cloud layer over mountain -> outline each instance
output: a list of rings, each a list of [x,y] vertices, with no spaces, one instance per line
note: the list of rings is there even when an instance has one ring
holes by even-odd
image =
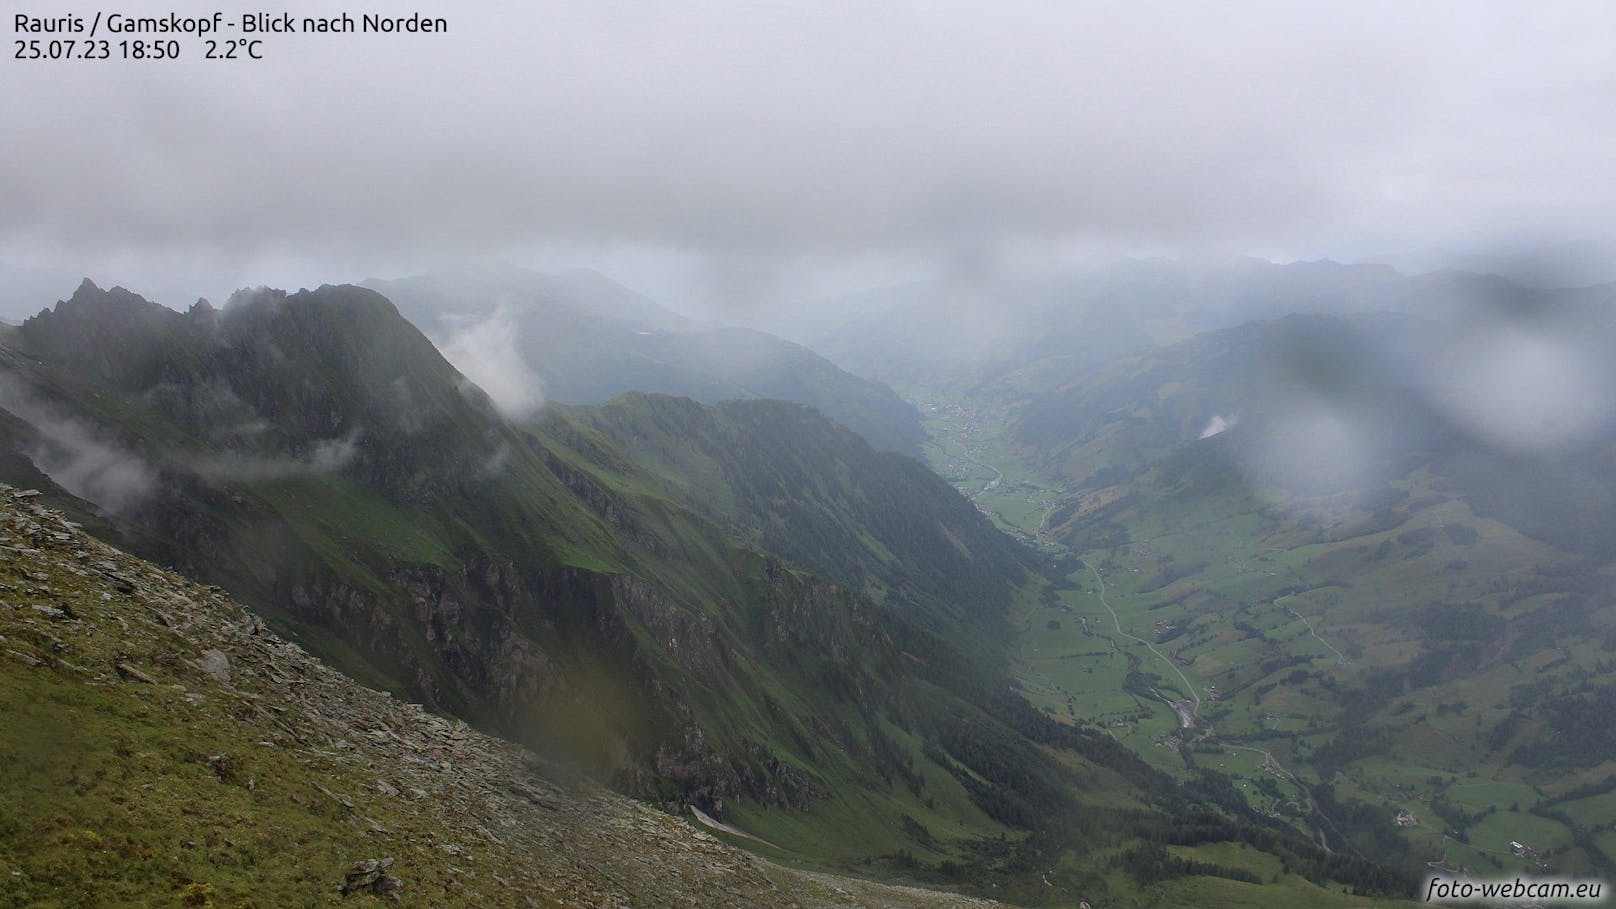
[[[618,2],[561,6],[484,2],[422,11],[449,19],[447,35],[266,35],[262,62],[16,62],[0,174],[8,214],[0,228],[0,260],[33,266],[94,263],[255,283],[309,274],[323,280],[409,270],[410,263],[493,254],[525,259],[671,256],[694,265],[712,294],[760,294],[778,269],[844,266],[862,260],[1059,252],[1091,244],[1174,250],[1208,245],[1282,255],[1376,251],[1511,232],[1611,234],[1616,188],[1607,152],[1615,146],[1616,9],[1602,3],[1245,3],[1230,8],[1169,3],[865,3],[652,5]],[[295,3],[293,16],[331,11]]]

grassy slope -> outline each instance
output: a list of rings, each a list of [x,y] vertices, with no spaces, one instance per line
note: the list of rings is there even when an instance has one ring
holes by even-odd
[[[391,857],[407,903],[444,906],[530,905],[845,906],[983,905],[947,894],[908,891],[765,865],[681,821],[597,789],[510,746],[350,682],[273,635],[222,595],[106,547],[0,487],[0,542],[11,554],[0,567],[0,760],[7,772],[0,793],[0,906],[306,906],[381,902],[370,895],[344,901],[336,891],[353,861]]]
[[[902,456],[876,451],[810,410],[778,402],[732,402],[704,409],[687,400],[630,394],[599,408],[576,412],[574,420],[602,434],[652,473],[661,489],[756,547],[901,609],[923,611],[977,633],[999,624],[1003,605],[1018,587],[1033,581],[1034,562],[922,465]],[[556,414],[549,423],[558,428],[567,420]]]

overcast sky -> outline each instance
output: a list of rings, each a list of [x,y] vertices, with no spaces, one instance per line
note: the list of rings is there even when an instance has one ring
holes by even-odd
[[[348,6],[447,17],[447,35],[267,36],[261,62],[6,61],[4,141],[0,141],[0,263],[92,274],[181,304],[243,284],[309,284],[412,272],[489,256],[544,268],[592,264],[678,305],[683,297],[738,306],[923,272],[960,257],[1046,257],[1103,249],[1169,253],[1206,249],[1291,258],[1616,235],[1616,3],[1381,3],[917,2],[479,3]],[[118,7],[130,15],[220,8],[230,17],[254,8],[135,2]],[[293,15],[341,13],[337,3],[287,5]],[[200,57],[203,42],[188,38],[185,56]]]

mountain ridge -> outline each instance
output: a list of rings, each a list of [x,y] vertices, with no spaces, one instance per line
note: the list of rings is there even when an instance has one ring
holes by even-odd
[[[516,268],[493,273],[428,276],[365,283],[394,300],[404,314],[449,352],[459,351],[459,364],[473,376],[479,360],[493,359],[504,371],[528,370],[549,399],[571,404],[595,404],[632,390],[687,396],[708,404],[732,398],[779,398],[813,406],[881,448],[917,456],[925,436],[916,411],[884,385],[848,374],[808,348],[756,330],[698,322],[682,317],[592,271],[551,277]]]

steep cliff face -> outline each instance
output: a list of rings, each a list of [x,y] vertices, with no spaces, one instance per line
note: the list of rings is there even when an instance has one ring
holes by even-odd
[[[400,567],[382,580],[388,589],[379,593],[327,575],[277,578],[271,588],[295,627],[314,629],[314,641],[328,635],[371,667],[389,667],[389,678],[433,709],[462,715],[485,727],[585,764],[631,793],[677,805],[689,801],[713,811],[727,798],[750,797],[770,805],[805,807],[826,791],[810,771],[763,748],[760,744],[787,732],[788,711],[778,703],[752,703],[757,669],[739,662],[735,654],[779,657],[813,649],[816,663],[843,668],[850,694],[870,689],[873,681],[863,663],[889,664],[896,657],[875,613],[847,591],[770,565],[774,578],[752,620],[734,626],[713,614],[687,610],[659,586],[630,574],[607,575],[571,567],[546,571],[470,558],[453,570],[432,566]],[[717,695],[754,730],[739,734],[710,710]],[[830,745],[852,734],[841,719],[823,727]]]

